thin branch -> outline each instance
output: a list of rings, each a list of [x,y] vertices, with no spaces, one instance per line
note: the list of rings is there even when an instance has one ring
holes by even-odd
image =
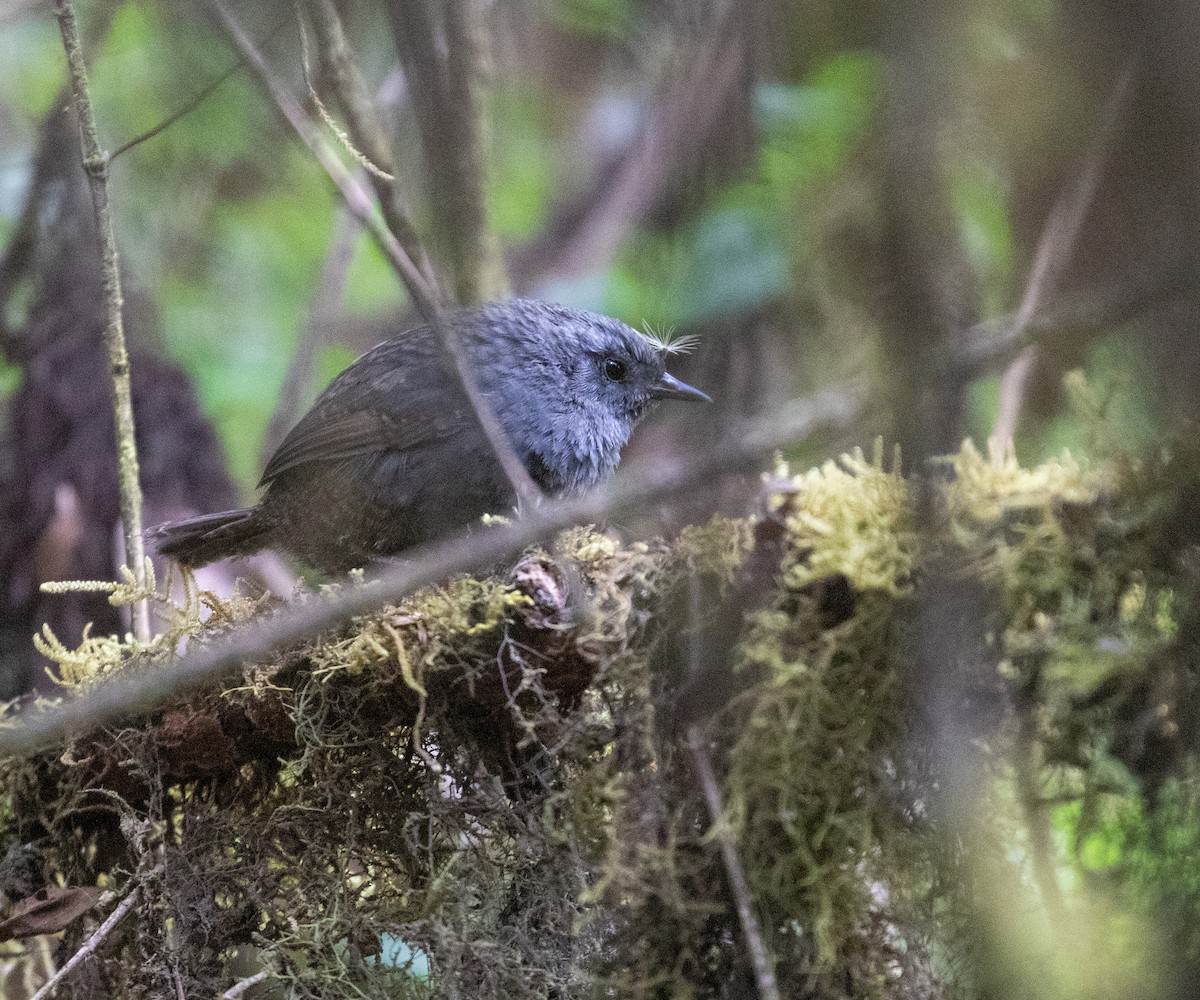
[[[698,780],[710,819],[712,837],[717,841],[726,875],[750,958],[758,993],[762,1000],[781,1000],[774,964],[765,943],[756,913],[735,838],[725,819],[720,787],[717,781],[705,737],[700,725],[694,723],[687,726],[686,740],[694,772]],[[704,648],[711,648],[711,640],[701,635],[701,587],[698,575],[694,571],[689,578],[689,616],[690,622],[688,679],[690,683],[704,683]],[[730,601],[726,606],[740,618],[743,608],[733,608],[738,602]],[[778,567],[778,552],[772,562]]]
[[[743,76],[747,57],[745,40],[731,22],[738,8],[732,8],[726,24],[716,26],[710,47],[690,66],[683,78],[665,89],[647,123],[607,166],[602,166],[594,186],[577,198],[557,207],[540,233],[515,250],[510,262],[514,283],[521,290],[606,269],[630,232],[661,202],[672,187],[701,161],[713,144],[724,143],[727,138],[718,129]],[[581,134],[574,144],[596,146]]]
[[[1092,142],[1082,172],[1060,194],[1048,218],[1039,240],[1029,278],[1016,314],[1013,337],[1021,337],[1061,276],[1071,258],[1082,227],[1095,196],[1116,131],[1124,112],[1136,73],[1139,58],[1135,55],[1129,60],[1105,111],[1101,126]],[[999,407],[991,438],[1002,450],[1012,440],[1028,381],[1036,361],[1037,349],[1035,345],[1027,345],[1003,377]]]
[[[307,11],[315,32],[322,73],[332,86],[337,100],[345,115],[349,135],[354,145],[371,162],[386,174],[397,177],[397,169],[384,131],[344,33],[340,17],[332,0],[308,0]],[[436,293],[438,284],[429,258],[405,207],[398,179],[389,180],[369,171],[368,180],[374,188],[385,221],[424,276],[430,288]]]
[[[370,197],[352,173],[347,169],[286,87],[272,71],[237,19],[221,0],[207,0],[208,5],[248,64],[256,73],[276,105],[333,180],[351,213],[363,224],[405,285],[425,319],[437,331],[481,426],[522,508],[535,506],[543,496],[518,457],[487,399],[479,388],[470,364],[450,324],[444,321],[438,300],[427,286],[417,266],[375,211]]]
[[[324,327],[333,317],[333,306],[341,297],[353,253],[357,227],[352,227],[349,211],[343,205],[338,214],[330,247],[311,301],[305,326],[290,364],[262,444],[263,462],[269,458],[300,414],[304,401],[304,391],[311,377],[316,347],[325,332]],[[348,49],[342,50],[339,44],[340,25],[339,21],[318,30],[318,52],[322,61],[324,75],[334,78],[339,100],[351,121],[351,138],[375,164],[391,175],[396,173],[382,123],[375,113],[375,103],[368,97]],[[402,209],[395,218],[389,216],[388,202],[399,204],[400,196],[398,185],[374,184],[387,224],[423,271],[431,289],[438,287],[428,258],[414,230],[409,237],[404,227],[411,225]],[[376,99],[382,109],[393,111],[405,92],[403,73],[397,68],[380,86]],[[343,94],[343,88],[351,90],[353,94]],[[344,75],[349,82],[337,82]]]
[[[1190,272],[1176,274],[1155,272],[1148,281],[1139,281],[1082,292],[1048,309],[1042,308],[1024,325],[1019,325],[1017,312],[990,317],[963,331],[955,360],[965,378],[973,378],[989,370],[998,363],[1009,364],[1027,346],[1052,347],[1055,341],[1069,335],[1085,335],[1106,327],[1110,328],[1130,321],[1152,308],[1159,307],[1196,289],[1196,281]]]
[[[1031,869],[1044,905],[1054,928],[1066,928],[1068,912],[1058,880],[1056,865],[1056,851],[1045,805],[1041,800],[1040,781],[1044,760],[1039,727],[1039,702],[1037,691],[1040,669],[1034,666],[1034,676],[1027,680],[1025,689],[1018,692],[1014,700],[1018,723],[1013,752],[1013,773],[1018,798],[1025,816]]]
[[[439,303],[434,292],[428,286],[420,269],[378,215],[371,198],[333,150],[324,136],[313,124],[299,103],[269,66],[236,17],[221,0],[207,0],[207,5],[216,17],[244,61],[254,72],[277,107],[329,176],[351,213],[369,234],[404,285],[417,308],[427,321],[434,322],[439,314]]]
[[[108,184],[108,157],[101,149],[89,95],[87,76],[75,14],[70,0],[57,0],[55,9],[67,58],[76,114],[79,122],[83,163],[91,191],[101,258],[102,282],[106,311],[105,339],[114,394],[114,417],[117,445],[119,502],[124,534],[126,561],[139,585],[145,584],[145,559],[142,534],[142,495],[139,481],[134,419],[131,397],[129,363],[122,321],[122,296],[118,257],[109,205]],[[151,634],[148,603],[143,599],[133,606],[133,631],[139,641],[148,642]]]
[[[87,939],[83,944],[59,970],[32,996],[29,1000],[48,1000],[61,982],[67,976],[86,959],[93,954],[99,946],[133,907],[139,896],[139,888],[135,885],[129,893],[97,929]]]
[[[267,970],[262,970],[239,981],[222,994],[222,1000],[235,1000],[252,987],[266,980],[271,973]]]
[[[758,993],[762,1000],[781,1000],[781,994],[776,977],[774,966],[766,947],[759,922],[752,905],[752,899],[735,839],[725,820],[720,790],[715,776],[705,740],[698,726],[688,727],[687,740],[694,771],[699,780],[712,825],[712,833],[717,841],[750,957]]]
[[[493,451],[514,491],[519,511],[536,508],[545,497],[516,453],[492,406],[479,387],[471,364],[451,324],[440,318],[431,324],[439,334],[443,347],[453,364],[459,379]]]
[[[1001,456],[1008,454],[1009,446],[1013,444],[1018,418],[1024,402],[1027,387],[1039,355],[1039,346],[1031,343],[1022,348],[1001,376],[995,422],[988,440],[990,453]],[[1017,333],[1023,333],[1023,329],[1018,324]]]
[[[1135,55],[1128,62],[1109,101],[1099,130],[1093,141],[1080,176],[1060,194],[1040,238],[1030,276],[1017,313],[1018,326],[1028,324],[1065,269],[1099,184],[1107,155],[1125,107],[1139,61]]]
[[[476,5],[470,0],[451,0],[438,6],[426,0],[387,0],[386,8],[395,44],[409,83],[427,167],[439,233],[453,269],[458,300],[463,303],[504,295],[508,282],[497,242],[488,231],[484,193],[484,129],[478,92],[484,69],[484,48]],[[444,22],[436,23],[434,7],[445,9]]]
[[[0,757],[24,754],[64,739],[69,733],[103,724],[134,712],[150,710],[164,700],[215,682],[272,650],[293,646],[356,615],[366,614],[385,604],[395,602],[419,588],[477,567],[493,565],[573,524],[596,522],[610,513],[644,505],[691,490],[719,473],[754,468],[765,454],[818,431],[840,430],[853,424],[861,410],[864,393],[857,384],[824,390],[737,429],[737,433],[673,471],[656,466],[589,495],[545,504],[526,519],[470,533],[412,551],[381,574],[371,586],[344,590],[328,603],[293,606],[181,658],[168,669],[128,669],[117,673],[111,680],[47,710],[17,715],[7,727],[0,726]]]
[[[308,98],[317,116],[337,138],[343,149],[353,157],[365,171],[389,182],[395,180],[394,175],[379,167],[365,154],[355,146],[350,138],[329,111],[313,83],[310,71],[310,55],[307,31],[304,18],[298,3],[296,3],[296,15],[301,47],[301,61],[305,85],[308,93]]]
[[[201,90],[193,99],[173,113],[157,125],[119,146],[109,157],[109,164],[127,151],[144,142],[159,135],[178,121],[198,108],[245,64],[239,60]]]

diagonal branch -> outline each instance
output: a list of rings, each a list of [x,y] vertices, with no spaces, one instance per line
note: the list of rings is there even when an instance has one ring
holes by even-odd
[[[395,235],[389,230],[376,212],[371,198],[333,150],[330,144],[311,121],[297,100],[273,72],[236,17],[221,0],[207,0],[207,6],[220,23],[245,62],[254,72],[281,113],[309,149],[330,178],[352,214],[369,234],[404,285],[417,308],[427,321],[433,322],[439,314],[439,303],[416,262],[406,252]]]
[[[267,620],[241,630],[181,658],[169,668],[127,669],[89,692],[42,711],[24,713],[0,729],[0,757],[25,754],[58,741],[73,733],[140,711],[149,711],[164,700],[216,682],[271,650],[292,646],[354,616],[364,614],[398,600],[421,587],[480,566],[492,565],[575,524],[596,522],[612,512],[636,508],[695,488],[720,473],[753,468],[766,454],[816,432],[848,428],[862,409],[863,389],[853,384],[818,392],[737,429],[736,433],[677,470],[650,469],[590,495],[545,504],[528,518],[417,549],[382,574],[370,587],[348,589],[329,602],[289,607]]]
[[[743,933],[749,952],[757,990],[761,1000],[781,1000],[781,994],[773,965],[763,937],[761,925],[753,908],[752,899],[745,872],[733,834],[725,823],[721,792],[715,776],[706,742],[699,726],[691,725],[687,732],[687,741],[694,771],[699,781],[712,826],[713,835],[717,841]]]
[[[1147,278],[1080,292],[1048,308],[1043,306],[1025,323],[1021,323],[1016,312],[997,315],[976,323],[963,333],[956,362],[964,378],[974,378],[1000,363],[1009,364],[1027,346],[1044,347],[1067,335],[1089,334],[1129,322],[1152,308],[1159,307],[1195,290],[1197,283],[1192,273],[1156,273]]]
[[[83,165],[89,181],[100,248],[103,294],[106,311],[105,340],[114,395],[114,417],[117,447],[119,505],[123,526],[126,560],[139,586],[145,585],[145,559],[142,534],[142,494],[139,480],[134,418],[131,395],[130,369],[122,318],[123,304],[118,257],[109,204],[108,181],[109,156],[101,150],[89,94],[87,75],[75,14],[70,0],[57,0],[55,9],[67,57],[74,105],[79,125]],[[133,630],[139,641],[148,642],[150,638],[149,604],[143,599],[133,605]]]
[[[393,156],[370,95],[355,62],[336,7],[331,0],[309,0],[307,10],[317,38],[317,49],[323,76],[329,81],[345,116],[351,140],[367,159],[393,179],[369,171],[368,179],[375,191],[385,221],[423,275],[430,288],[436,292],[438,283],[424,247],[404,205]]]
[[[511,265],[516,287],[526,288],[606,269],[630,231],[659,205],[670,190],[714,145],[723,145],[728,137],[719,130],[745,71],[747,43],[730,22],[715,29],[712,42],[680,79],[665,88],[646,124],[609,165],[602,169],[595,185],[578,198],[558,207],[542,231],[514,251]]]
[[[253,987],[269,978],[270,974],[269,970],[262,970],[243,979],[236,983],[222,994],[222,1000],[236,1000]]]
[[[513,448],[491,405],[480,389],[469,362],[450,323],[445,322],[439,301],[422,276],[420,269],[378,215],[370,196],[339,158],[287,88],[272,71],[236,17],[221,0],[206,0],[208,6],[246,62],[257,75],[273,101],[334,182],[350,211],[368,231],[404,284],[426,321],[437,331],[479,422],[522,508],[537,505],[542,495]]]
[[[98,928],[87,939],[82,945],[31,998],[31,1000],[48,1000],[55,992],[62,981],[87,958],[93,955],[98,947],[134,906],[140,896],[139,889],[136,885]]]
[[[189,101],[155,126],[120,145],[109,157],[110,163],[129,150],[157,136],[199,107],[236,73],[242,68],[243,63],[239,60],[214,79]]]
[[[1117,128],[1124,113],[1136,74],[1139,59],[1136,55],[1129,60],[1106,107],[1101,126],[1091,145],[1081,173],[1060,194],[1048,218],[1039,240],[1030,274],[1016,314],[1011,334],[1014,339],[1020,339],[1068,265],[1100,180]],[[1025,347],[1004,374],[1001,386],[1000,403],[991,438],[999,447],[1001,453],[1012,439],[1027,384],[1036,359],[1037,347],[1031,344]]]

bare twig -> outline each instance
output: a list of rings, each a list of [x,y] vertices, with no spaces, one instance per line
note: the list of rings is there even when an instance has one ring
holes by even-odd
[[[717,841],[742,930],[749,953],[758,993],[762,1000],[782,1000],[774,967],[764,941],[760,924],[754,911],[745,873],[735,840],[725,821],[720,789],[715,776],[704,736],[698,726],[692,725],[687,730],[687,741],[693,768],[699,781],[712,826],[712,834]]]
[[[225,991],[222,995],[223,1000],[235,1000],[252,987],[266,980],[271,973],[267,970],[263,970],[241,980]]]
[[[344,112],[351,141],[367,159],[393,179],[388,179],[374,172],[368,172],[368,179],[375,190],[385,221],[424,276],[430,288],[436,293],[438,285],[434,271],[421,241],[404,205],[393,156],[385,134],[345,36],[337,9],[332,0],[308,0],[307,11],[315,31],[323,75],[333,87],[338,102]]]
[[[1030,343],[1023,347],[1001,376],[996,418],[989,439],[989,448],[991,455],[1004,456],[1014,438],[1018,417],[1024,401],[1026,389],[1039,354],[1038,345]],[[1025,331],[1018,325],[1015,332],[1019,335]]]
[[[283,83],[274,74],[237,19],[221,0],[207,0],[208,5],[248,64],[256,73],[281,112],[304,141],[338,188],[352,214],[361,222],[383,251],[425,318],[438,333],[480,424],[522,508],[537,505],[542,495],[513,449],[489,402],[479,388],[470,364],[450,324],[444,321],[438,299],[426,285],[418,267],[375,211],[370,197],[352,173],[347,169]]]
[[[503,295],[507,284],[498,245],[487,233],[483,180],[483,127],[477,92],[483,73],[483,47],[472,0],[448,0],[443,23],[438,24],[429,0],[388,0],[386,7],[395,42],[412,94],[440,234],[454,273],[457,296],[462,303]]]
[[[975,324],[962,333],[955,360],[965,377],[972,378],[989,370],[997,364],[1009,364],[1027,346],[1048,347],[1064,337],[1083,335],[1131,321],[1151,308],[1158,307],[1192,291],[1195,287],[1194,277],[1188,272],[1183,274],[1155,273],[1149,280],[1120,284],[1107,284],[1102,288],[1080,293],[1049,308],[1040,308],[1025,324],[1020,324],[1016,312],[990,317]]]
[[[316,347],[333,315],[334,304],[340,299],[353,254],[356,228],[349,225],[351,217],[344,205],[336,218],[334,233],[298,344],[291,361],[263,442],[262,449],[264,464],[298,418],[304,402],[304,390],[311,376]],[[340,19],[318,29],[318,49],[325,74],[334,80],[340,102],[351,122],[349,135],[369,159],[387,173],[394,175],[396,171],[381,123],[341,34]],[[421,269],[432,290],[438,287],[429,259],[400,204],[400,193],[397,184],[376,184],[372,174],[371,180],[388,226]],[[377,96],[381,109],[392,110],[404,93],[403,76],[398,67],[382,84]],[[400,212],[390,214],[389,203],[394,203]]]
[[[549,502],[526,519],[464,535],[419,549],[386,571],[370,587],[347,589],[330,602],[287,608],[271,618],[179,659],[170,669],[126,670],[88,692],[46,710],[22,715],[0,730],[0,756],[24,754],[64,738],[69,733],[154,707],[162,700],[210,684],[272,650],[291,646],[343,621],[398,600],[418,588],[482,565],[492,565],[572,524],[594,522],[614,511],[624,510],[687,491],[718,473],[751,468],[767,453],[817,431],[845,428],[852,424],[861,410],[863,393],[858,385],[827,389],[738,429],[729,439],[690,460],[682,469],[666,471],[656,467],[589,496]]]
[[[1129,61],[1106,108],[1102,122],[1090,148],[1082,172],[1060,194],[1048,218],[1039,240],[1029,278],[1016,313],[1013,335],[1020,338],[1067,266],[1100,181],[1107,156],[1126,105],[1136,74],[1138,59],[1135,55]],[[1031,343],[1023,349],[1003,377],[998,411],[991,437],[1002,453],[1012,439],[1030,375],[1036,362],[1037,347]]]
[[[369,234],[404,285],[417,308],[428,322],[434,322],[439,314],[439,303],[433,290],[429,288],[420,268],[407,253],[376,212],[374,202],[352,173],[341,161],[326,138],[313,124],[297,100],[271,69],[238,20],[221,0],[207,0],[207,4],[246,63],[254,72],[277,107],[329,176],[351,213]]]
[[[492,406],[480,389],[471,364],[451,324],[439,319],[432,324],[439,334],[443,347],[453,363],[459,379],[493,451],[515,493],[520,511],[534,508],[542,501],[543,495],[516,453]]]
[[[714,30],[712,44],[680,81],[667,88],[646,124],[585,195],[558,208],[542,232],[514,252],[511,264],[514,284],[520,289],[605,270],[632,229],[656,206],[685,171],[692,169],[708,147],[726,139],[716,131],[743,75],[747,56],[745,41],[729,23]]]
[[[133,907],[139,897],[139,888],[135,885],[129,893],[97,929],[87,939],[83,944],[29,1000],[49,1000],[59,985],[74,969],[95,952],[98,947]]]
[[[1039,672],[1035,666],[1035,675],[1026,681],[1027,688],[1017,694],[1016,707],[1018,724],[1013,756],[1015,786],[1025,817],[1031,867],[1041,898],[1054,927],[1059,928],[1068,926],[1064,920],[1067,912],[1056,869],[1056,850],[1044,803],[1041,799],[1040,777],[1043,765],[1042,743],[1038,729],[1039,706],[1036,690]]]
[[[735,838],[726,821],[720,788],[715,775],[705,736],[699,723],[692,723],[686,727],[686,739],[693,770],[698,780],[710,819],[712,837],[717,841],[726,875],[750,958],[759,997],[763,1000],[781,1000],[774,964],[765,943],[756,913]],[[699,630],[701,619],[701,586],[697,575],[693,572],[689,579],[689,614],[691,629],[689,648],[689,682],[702,682],[704,675],[702,645],[706,644]]]
[[[108,183],[108,156],[101,150],[89,94],[87,76],[75,14],[70,0],[57,0],[55,9],[67,57],[75,109],[79,124],[83,165],[89,180],[101,257],[102,283],[106,312],[105,340],[114,395],[114,416],[117,445],[119,504],[123,525],[126,561],[139,585],[145,584],[145,559],[142,535],[142,495],[139,481],[134,419],[131,396],[129,363],[122,321],[122,295],[117,251],[109,206]],[[133,606],[133,632],[140,642],[148,642],[150,638],[149,604],[142,599]]]
[[[110,163],[127,151],[148,140],[155,137],[200,106],[244,65],[239,60],[207,85],[187,103],[157,125],[119,146],[109,157]]]

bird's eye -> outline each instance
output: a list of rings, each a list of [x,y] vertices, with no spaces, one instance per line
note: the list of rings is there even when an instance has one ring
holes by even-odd
[[[616,382],[620,382],[624,380],[627,374],[627,368],[625,363],[615,358],[607,358],[604,363],[604,374],[610,380]]]

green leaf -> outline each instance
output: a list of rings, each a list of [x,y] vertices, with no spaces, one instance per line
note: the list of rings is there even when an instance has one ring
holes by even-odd
[[[692,238],[692,255],[684,288],[685,321],[690,323],[716,316],[731,314],[753,308],[787,291],[790,277],[787,255],[772,231],[764,213],[755,209],[727,209],[716,211],[702,218],[696,226]]]
[[[842,168],[872,119],[882,93],[882,70],[879,58],[872,54],[851,52],[836,55],[816,68],[805,85],[762,84],[755,90],[754,109],[763,137],[760,167],[766,182],[774,188],[788,190],[811,183]]]
[[[617,37],[624,34],[631,20],[632,14],[631,0],[554,0],[549,9],[550,19],[560,27],[581,34],[599,34]]]
[[[1008,215],[1006,193],[998,179],[978,162],[958,166],[954,172],[950,187],[962,239],[981,290],[980,310],[983,315],[993,315],[1002,311],[1009,299],[1012,273],[1012,235]]]

